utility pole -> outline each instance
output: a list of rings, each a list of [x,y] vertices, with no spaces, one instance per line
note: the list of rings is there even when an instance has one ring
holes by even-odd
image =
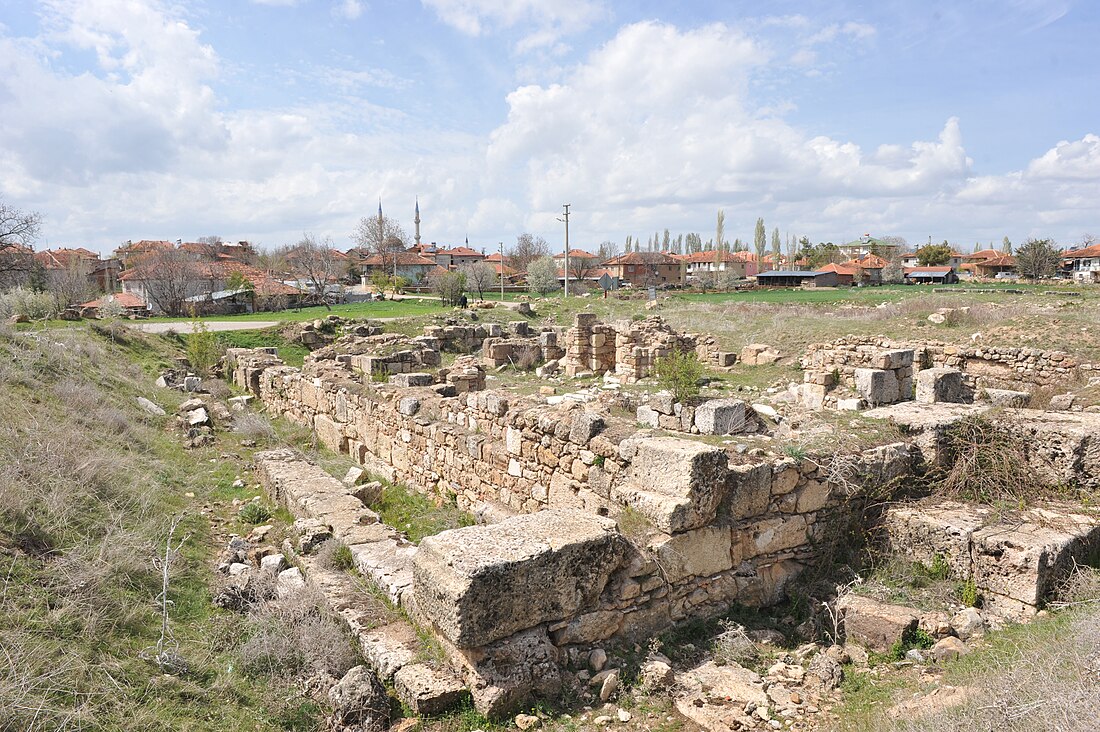
[[[499,242],[500,262],[500,278],[501,298],[502,304],[505,298],[504,269],[505,264],[503,254],[503,242]]]
[[[569,297],[569,288],[568,284],[569,276],[569,209],[571,204],[563,204],[564,213],[563,218],[558,219],[565,222],[565,249],[564,272],[564,297]]]

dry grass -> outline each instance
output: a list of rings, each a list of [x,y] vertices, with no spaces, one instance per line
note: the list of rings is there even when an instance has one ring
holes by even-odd
[[[343,624],[328,611],[320,592],[308,586],[288,597],[275,599],[254,605],[249,612],[247,626],[247,639],[240,645],[237,654],[242,670],[253,675],[276,677],[308,676],[322,671],[339,678],[359,660]]]
[[[259,441],[273,441],[277,436],[276,430],[268,419],[262,415],[255,412],[246,411],[234,416],[233,429],[244,438]]]

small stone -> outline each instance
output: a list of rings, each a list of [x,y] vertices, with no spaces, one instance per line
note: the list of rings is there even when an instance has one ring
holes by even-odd
[[[541,721],[537,716],[525,714],[518,714],[515,718],[515,724],[517,728],[524,731],[532,729],[537,729],[542,725]]]
[[[620,675],[618,669],[613,669],[603,682],[600,689],[600,699],[604,702],[608,701],[618,688]]]
[[[601,715],[593,718],[593,723],[597,726],[605,726],[609,725],[613,721],[612,717],[605,715]]]
[[[941,662],[947,660],[952,660],[970,653],[970,649],[964,642],[953,636],[949,636],[942,639],[935,644],[930,651],[933,658],[937,661]]]
[[[280,553],[264,556],[260,561],[260,565],[261,569],[272,574],[278,574],[288,567],[285,556]]]
[[[597,673],[603,670],[607,662],[607,654],[603,649],[597,648],[591,651],[588,656],[588,666],[593,672]]]
[[[622,709],[618,709],[617,714],[619,721],[625,723],[631,721],[632,717],[631,713],[627,711]]]

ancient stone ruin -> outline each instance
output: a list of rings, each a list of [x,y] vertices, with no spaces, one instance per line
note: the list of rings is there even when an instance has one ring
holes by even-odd
[[[719,615],[732,604],[759,607],[775,604],[830,540],[834,517],[860,502],[867,488],[879,495],[936,464],[942,457],[944,426],[975,407],[964,402],[991,377],[957,368],[984,357],[918,349],[851,341],[810,349],[797,398],[815,408],[839,404],[842,381],[868,406],[882,405],[910,429],[906,440],[846,454],[798,458],[765,453],[745,454],[681,434],[722,435],[743,431],[759,418],[742,400],[722,399],[678,410],[668,395],[650,395],[634,420],[601,403],[545,399],[486,387],[486,373],[531,351],[541,364],[557,361],[565,374],[608,373],[630,383],[648,375],[656,359],[674,349],[691,349],[717,366],[735,361],[708,338],[678,334],[656,319],[603,324],[582,313],[571,329],[530,331],[525,323],[508,326],[440,326],[417,338],[380,334],[345,337],[309,355],[302,369],[286,366],[267,351],[230,349],[226,371],[270,413],[312,428],[326,448],[349,455],[371,473],[468,510],[482,523],[425,538],[417,547],[383,524],[350,487],[287,450],[259,454],[256,467],[268,491],[298,517],[299,543],[293,549],[356,634],[372,667],[414,710],[434,714],[470,696],[479,712],[499,716],[560,692],[563,669],[584,666],[593,649],[616,643],[642,643],[676,623]],[[1013,618],[1034,613],[1069,566],[1100,546],[1100,520],[1094,512],[1066,509],[1035,513],[1022,524],[1002,525],[977,510],[945,504],[890,510],[885,521],[890,544],[919,559],[941,555],[990,597],[989,611]],[[330,535],[349,547],[359,571],[404,610],[410,621],[365,628],[346,580],[310,563],[309,548]],[[1076,422],[1047,427],[1060,435],[1064,479],[1100,475],[1099,415],[1076,415]],[[1006,367],[1013,373],[1039,379],[1052,368],[1084,368],[1048,355]],[[424,664],[415,651],[417,630],[431,634],[445,651],[445,664]],[[945,410],[925,423],[905,411],[915,380],[919,406]],[[445,350],[462,354],[441,368]],[[853,634],[861,614],[851,609]],[[1043,424],[1023,416],[1020,424]]]

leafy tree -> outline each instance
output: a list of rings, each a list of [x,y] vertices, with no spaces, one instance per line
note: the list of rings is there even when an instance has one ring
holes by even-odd
[[[529,290],[543,296],[556,291],[560,288],[557,271],[557,265],[549,256],[539,258],[531,262],[527,269],[527,281]]]
[[[1050,277],[1057,273],[1062,261],[1062,254],[1052,239],[1039,239],[1029,238],[1026,244],[1020,247],[1016,252],[1015,256],[1017,273],[1033,281],[1045,277]]]
[[[492,264],[484,261],[464,265],[459,271],[464,275],[466,285],[472,290],[477,292],[479,300],[484,300],[484,292],[499,284],[499,278]]]
[[[254,285],[240,270],[233,270],[226,280],[225,286],[227,290],[250,292],[254,292]]]
[[[1003,238],[1002,245],[1002,252],[1007,255],[1011,255],[1013,252],[1013,246],[1010,240],[1007,235]]]
[[[938,266],[945,265],[950,262],[952,254],[951,247],[945,242],[941,244],[934,245],[930,244],[920,248],[916,251],[919,266]]]
[[[757,257],[758,266],[763,270],[763,259],[765,255],[766,245],[766,231],[763,218],[757,218],[754,235],[754,246]]]
[[[658,382],[662,388],[670,391],[678,402],[684,402],[698,395],[700,391],[699,381],[703,371],[703,367],[694,351],[682,351],[677,347],[668,356],[658,359],[655,365],[655,371]]]
[[[779,265],[781,257],[781,244],[778,226],[773,229],[771,240],[771,247],[773,258],[773,263],[776,269],[779,269]]]
[[[724,235],[725,215],[724,210],[719,209],[717,214],[716,233],[716,245],[718,252],[723,250]]]

